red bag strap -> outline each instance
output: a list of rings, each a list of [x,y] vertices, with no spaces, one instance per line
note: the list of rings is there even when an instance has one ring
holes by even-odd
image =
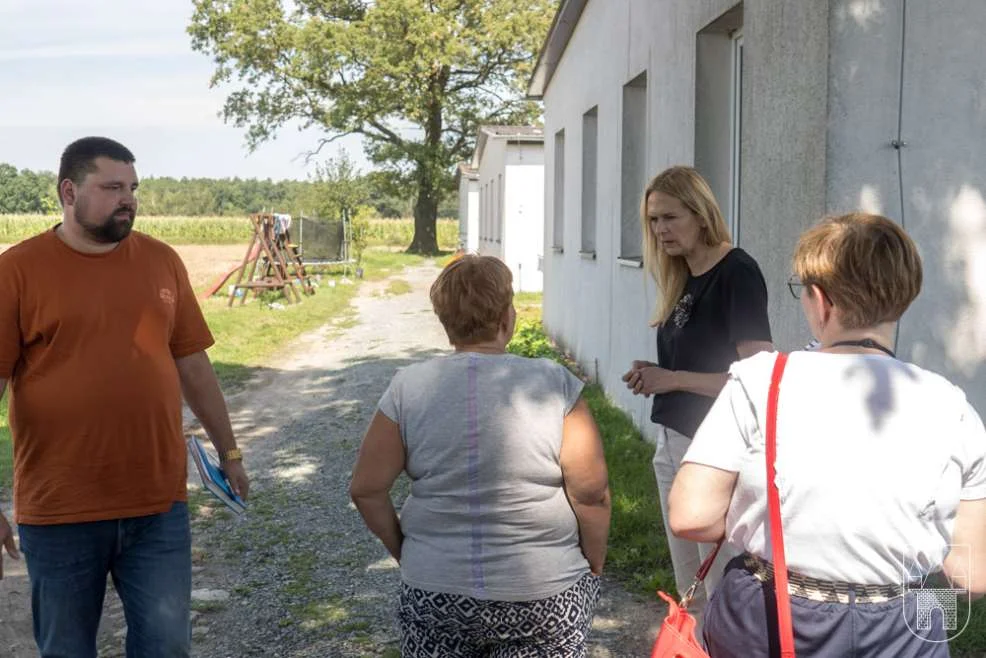
[[[701,564],[699,569],[692,584],[681,598],[679,602],[679,608],[686,610],[698,588],[705,578],[710,570],[721,548],[724,539],[720,539],[716,544],[714,548]]]
[[[719,552],[724,540],[720,539],[716,544],[714,549],[705,559],[701,565],[696,575],[696,579],[700,581],[704,580],[712,566]]]
[[[774,578],[781,652],[781,658],[795,658],[795,651],[788,585],[788,576],[783,537],[779,494],[776,483],[776,432],[778,403],[781,381],[788,357],[786,353],[779,353],[773,369],[768,398],[766,425],[766,458],[768,503],[772,544],[772,558],[774,569]]]

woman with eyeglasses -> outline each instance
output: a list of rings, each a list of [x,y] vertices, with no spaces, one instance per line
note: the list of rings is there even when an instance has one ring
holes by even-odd
[[[949,656],[942,617],[948,601],[917,593],[932,573],[943,571],[956,595],[986,592],[986,429],[962,391],[941,376],[895,357],[894,327],[921,289],[923,267],[915,244],[899,226],[884,217],[857,213],[825,220],[802,235],[795,252],[790,290],[799,300],[820,349],[791,353],[781,384],[777,420],[776,484],[779,491],[797,657],[834,656],[884,657]],[[744,553],[731,561],[705,611],[704,636],[710,656],[718,658],[777,655],[778,642],[765,475],[765,429],[768,392],[776,355],[761,354],[732,365],[729,379],[692,441],[670,493],[670,525],[677,536],[696,541],[724,540]],[[935,603],[935,614],[920,615],[921,601]]]
[[[683,594],[691,584],[702,561],[714,544],[700,544],[673,536],[667,524],[668,501],[671,485],[695,432],[726,380],[730,363],[773,347],[767,312],[767,289],[757,261],[731,243],[729,232],[709,185],[694,168],[677,166],[665,170],[649,182],[642,199],[641,216],[645,265],[660,289],[653,325],[657,327],[657,363],[636,360],[623,378],[633,393],[653,397],[651,420],[658,425],[656,450],[653,463],[677,589]],[[702,607],[730,555],[725,550],[693,599],[689,609],[700,621]]]

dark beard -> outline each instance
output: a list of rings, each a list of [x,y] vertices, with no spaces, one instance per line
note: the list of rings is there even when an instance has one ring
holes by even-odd
[[[92,222],[85,218],[77,216],[78,223],[85,231],[88,237],[95,242],[106,244],[118,243],[127,237],[131,233],[135,215],[134,211],[128,209],[128,218],[124,220],[117,217],[115,213],[121,213],[120,208],[114,213],[101,222]]]

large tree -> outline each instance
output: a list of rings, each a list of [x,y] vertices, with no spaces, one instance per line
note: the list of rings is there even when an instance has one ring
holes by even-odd
[[[194,0],[195,9],[189,29],[194,49],[212,55],[216,65],[212,85],[235,85],[224,106],[224,120],[247,129],[247,142],[251,149],[274,136],[285,124],[293,122],[322,129],[326,135],[313,150],[351,133],[362,136],[368,157],[414,195],[415,232],[410,252],[437,253],[435,221],[441,197],[450,191],[454,164],[470,155],[478,125],[528,123],[540,114],[536,105],[523,99],[523,91],[533,67],[534,57],[547,32],[556,4],[555,0],[215,0]]]

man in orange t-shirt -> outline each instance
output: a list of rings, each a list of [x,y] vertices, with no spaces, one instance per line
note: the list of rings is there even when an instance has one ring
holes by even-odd
[[[132,152],[113,140],[91,136],[70,144],[62,154],[58,186],[64,221],[50,231],[27,240],[0,254],[0,394],[10,381],[10,420],[14,452],[14,509],[31,582],[35,638],[42,656],[96,657],[96,637],[109,573],[122,600],[128,625],[127,657],[189,656],[190,644],[191,543],[186,494],[187,462],[182,420],[182,396],[212,439],[234,491],[246,499],[249,486],[216,376],[205,350],[214,343],[178,255],[165,244],[131,229],[136,215],[138,182]],[[0,541],[12,557],[18,557],[9,523],[0,512]]]

